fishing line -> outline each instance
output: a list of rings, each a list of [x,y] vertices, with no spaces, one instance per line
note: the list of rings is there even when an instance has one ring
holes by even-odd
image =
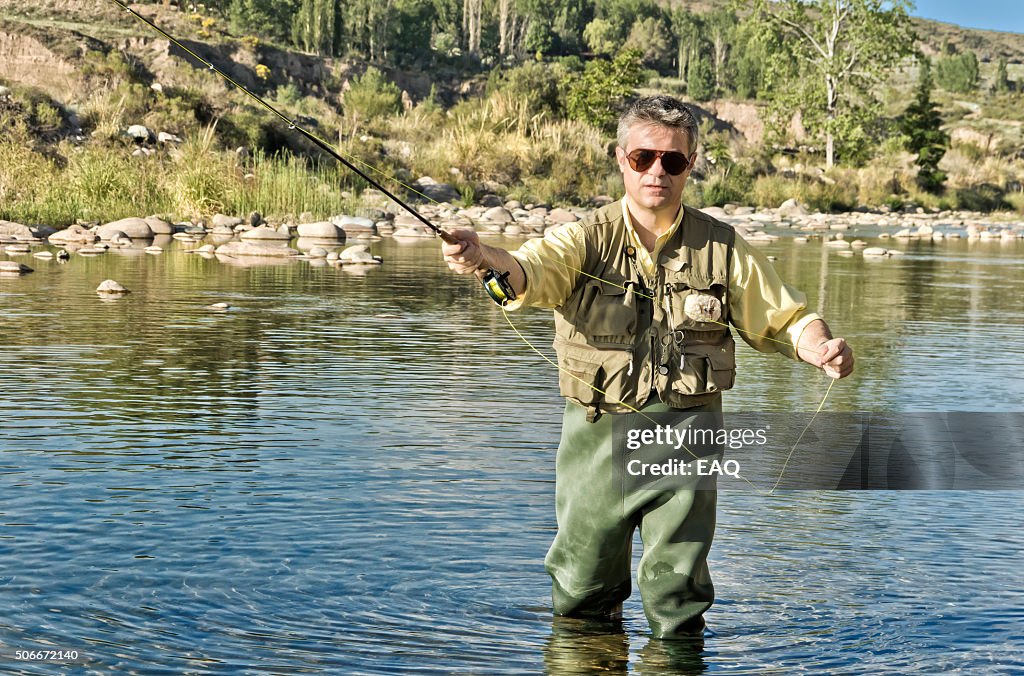
[[[447,243],[453,245],[463,243],[425,217],[359,168],[357,164],[389,180],[432,203],[441,206],[436,200],[370,164],[353,156],[342,153],[315,134],[309,131],[218,68],[211,62],[204,59],[158,26],[129,7],[121,0],[110,0],[115,4],[146,25],[210,70],[214,72],[285,123],[289,130],[296,131],[362,178],[420,221]],[[607,398],[608,394],[591,384],[586,382],[551,359],[531,343],[515,326],[504,306],[517,298],[508,280],[509,272],[499,273],[493,270],[478,270],[478,275],[487,294],[499,305],[508,324],[523,342],[546,361],[561,371],[578,380]],[[772,494],[780,482],[796,447],[824,405],[834,382],[833,378],[813,417],[790,450],[782,470],[772,489],[766,493]],[[625,289],[626,287],[574,268],[566,263],[536,252],[538,256],[557,262],[568,269],[606,284]],[[741,332],[792,347],[790,343],[735,327],[731,327]],[[617,403],[651,421],[655,421],[637,409],[621,401]],[[636,295],[654,301],[655,297],[635,290]],[[750,487],[757,488],[747,479],[740,476]],[[698,459],[695,453],[684,445],[685,450]],[[729,324],[713,322],[729,328]],[[819,350],[804,348],[820,354]]]

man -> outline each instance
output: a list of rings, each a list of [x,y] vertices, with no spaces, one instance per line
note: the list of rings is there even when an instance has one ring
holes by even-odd
[[[824,320],[806,309],[805,296],[782,281],[766,258],[734,233],[733,228],[681,203],[682,193],[696,157],[698,130],[695,119],[683,103],[665,95],[637,99],[620,118],[616,156],[627,193],[621,201],[601,208],[581,222],[563,226],[513,252],[481,244],[472,230],[453,233],[461,242],[441,249],[450,268],[461,275],[488,268],[507,273],[518,298],[508,307],[535,306],[554,308],[561,392],[567,399],[556,465],[556,510],[559,530],[544,562],[553,580],[554,614],[572,616],[614,616],[630,593],[631,539],[638,526],[645,547],[637,575],[646,614],[655,637],[667,639],[701,636],[704,613],[714,600],[706,559],[715,530],[716,491],[679,489],[623,494],[613,475],[611,420],[631,410],[721,414],[721,391],[732,387],[735,373],[734,343],[728,325],[736,326],[745,341],[761,352],[779,352],[821,368],[834,379],[853,372],[853,352],[842,338],[833,338]]]

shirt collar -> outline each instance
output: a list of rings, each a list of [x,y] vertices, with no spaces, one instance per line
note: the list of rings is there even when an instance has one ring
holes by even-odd
[[[664,245],[680,226],[683,219],[685,209],[681,203],[675,219],[667,231],[658,237],[655,243],[654,251],[648,253],[651,258],[656,259]],[[629,204],[628,196],[624,195],[621,201],[621,206],[623,214],[623,219],[626,225],[629,236],[634,246],[637,250],[646,252],[645,248],[642,244],[634,225],[628,208]]]

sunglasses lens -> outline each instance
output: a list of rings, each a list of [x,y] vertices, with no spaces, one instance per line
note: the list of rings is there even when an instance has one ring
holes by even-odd
[[[660,157],[665,172],[671,175],[678,175],[684,172],[689,165],[689,160],[684,154],[673,151],[658,151],[643,149],[639,149],[628,153],[627,158],[632,169],[638,172],[647,171],[654,163],[656,159]]]
[[[641,149],[634,151],[628,155],[629,162],[631,166],[635,171],[642,172],[648,170],[653,164],[658,155],[655,151]]]
[[[681,153],[675,152],[668,152],[663,155],[661,159],[663,167],[668,174],[673,175],[678,175],[684,172],[689,164],[686,156]]]

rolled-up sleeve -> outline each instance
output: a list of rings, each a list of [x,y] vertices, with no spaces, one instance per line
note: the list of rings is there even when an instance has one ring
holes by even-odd
[[[821,317],[817,314],[808,310],[806,296],[798,290],[784,282],[764,255],[737,234],[731,265],[729,306],[732,320],[743,340],[756,350],[767,353],[777,352],[798,360],[796,348],[801,334],[808,324]]]
[[[575,286],[583,260],[585,244],[582,227],[576,223],[570,223],[551,230],[542,238],[529,240],[517,250],[510,253],[522,266],[526,279],[526,289],[516,300],[506,306],[506,310],[515,310],[524,307],[554,308],[562,304],[571,294]]]

